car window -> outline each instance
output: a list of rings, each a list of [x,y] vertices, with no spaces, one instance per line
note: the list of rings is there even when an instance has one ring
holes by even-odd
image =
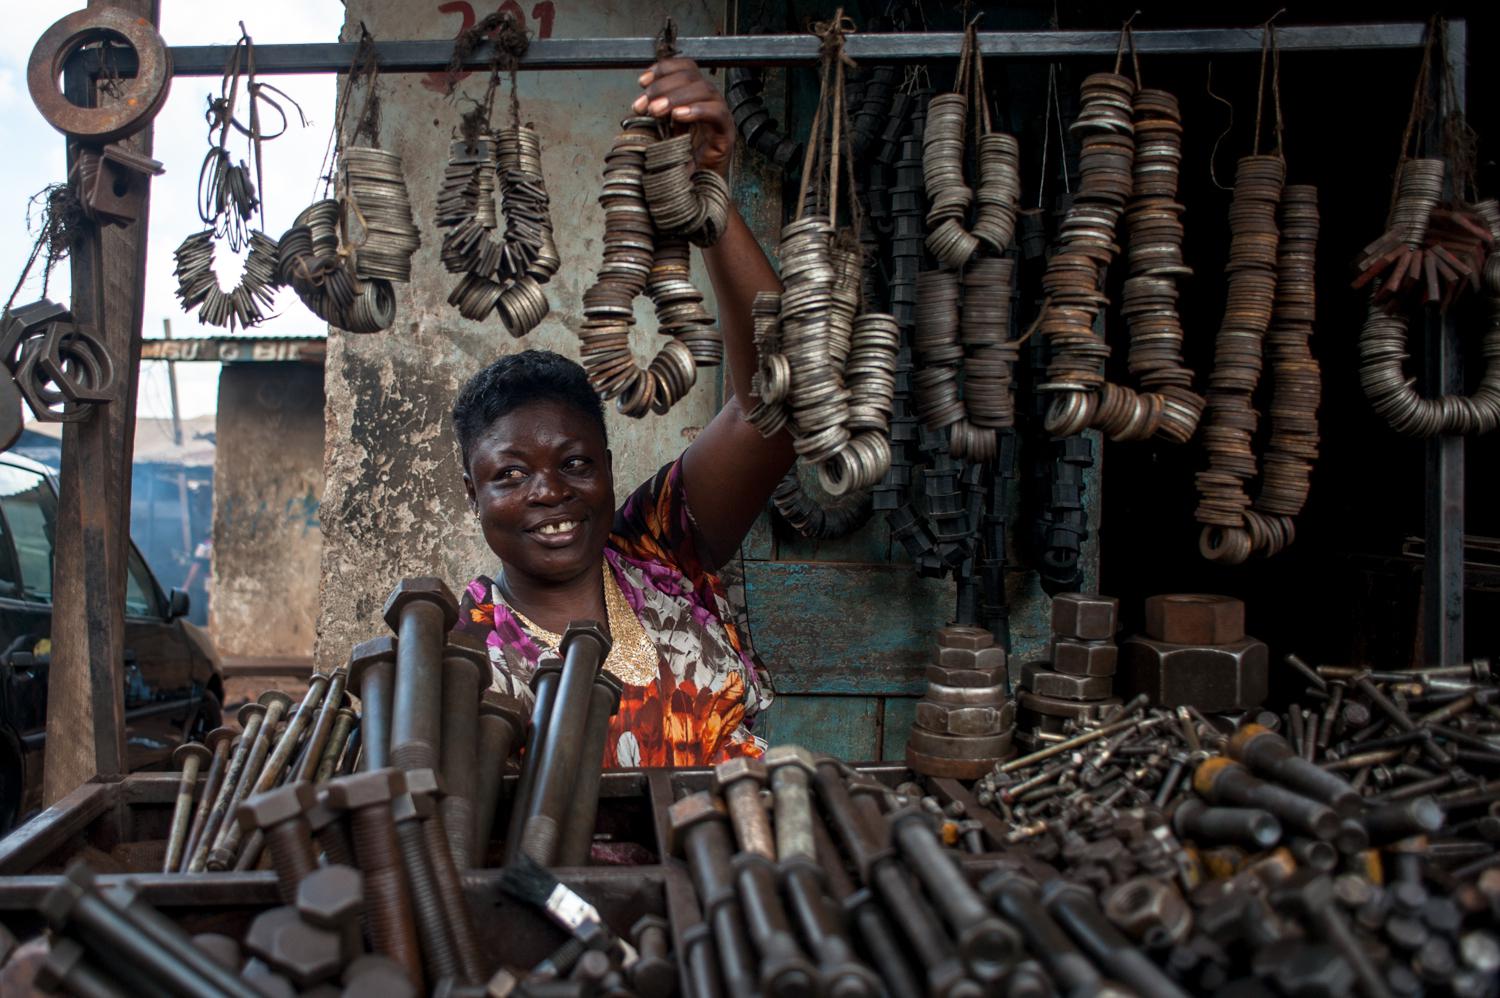
[[[3,510],[0,510],[0,597],[19,596],[21,591],[19,573],[15,564],[13,543],[10,530],[5,521]]]
[[[0,502],[15,550],[22,596],[41,601],[50,601],[52,594],[53,545],[55,534],[56,502],[55,495],[43,476],[35,472],[0,463]]]
[[[140,555],[132,546],[129,554],[125,601],[125,614],[133,616],[160,616],[155,588],[148,570]]]

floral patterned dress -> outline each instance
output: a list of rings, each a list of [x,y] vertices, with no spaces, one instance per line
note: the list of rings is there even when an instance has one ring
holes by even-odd
[[[720,577],[704,565],[697,550],[696,534],[682,486],[680,458],[635,490],[617,512],[604,555],[628,603],[660,654],[658,677],[646,685],[626,685],[606,744],[605,767],[658,767],[711,765],[735,756],[762,756],[767,743],[750,732],[749,719],[770,704],[773,694],[769,681],[742,636]],[[480,575],[465,588],[459,626],[484,637],[489,647],[495,688],[531,703],[530,677],[543,662],[558,656],[508,608],[491,577]]]

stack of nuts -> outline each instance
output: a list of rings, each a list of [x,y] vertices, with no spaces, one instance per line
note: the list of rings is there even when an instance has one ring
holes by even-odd
[[[1112,695],[1112,678],[1116,669],[1118,650],[1114,642],[1118,601],[1111,597],[1078,593],[1063,593],[1053,597],[1051,619],[1050,662],[1027,663],[1022,669],[1019,715],[1026,749],[1037,747],[1037,733],[1062,734],[1069,721],[1093,720],[1121,701]]]
[[[1126,697],[1144,694],[1152,705],[1168,707],[1191,706],[1204,713],[1232,712],[1258,707],[1267,696],[1269,655],[1266,644],[1245,635],[1243,602],[1231,597],[1208,594],[1164,594],[1148,598],[1145,604],[1145,636],[1132,636],[1123,641],[1117,692]]]
[[[927,668],[928,688],[918,705],[906,752],[907,765],[915,772],[931,776],[973,780],[985,774],[999,761],[1011,756],[1015,711],[1006,689],[1006,651],[995,644],[992,634],[983,628],[949,625],[938,632],[937,662]]]

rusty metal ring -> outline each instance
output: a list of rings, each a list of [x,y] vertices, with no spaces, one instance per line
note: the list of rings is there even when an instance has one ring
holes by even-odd
[[[102,145],[124,138],[146,127],[165,101],[172,77],[171,55],[165,43],[148,20],[111,7],[96,7],[74,12],[57,21],[42,34],[31,52],[26,73],[31,98],[47,122],[66,135]],[[85,45],[114,37],[121,37],[136,52],[137,70],[134,78],[123,82],[121,97],[106,107],[81,107],[68,100],[57,88],[66,60]]]
[[[115,391],[115,372],[112,358],[104,344],[91,332],[68,323],[57,322],[50,326],[36,366],[63,394],[67,401],[78,403],[100,403],[113,401]]]

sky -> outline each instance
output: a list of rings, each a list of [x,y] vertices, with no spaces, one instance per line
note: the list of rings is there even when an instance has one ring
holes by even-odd
[[[35,238],[25,225],[29,196],[66,177],[65,140],[35,110],[26,85],[26,68],[33,43],[56,19],[86,4],[73,0],[24,3],[5,0],[5,30],[0,33],[0,148],[8,153],[0,157],[0,306],[15,286]],[[170,321],[174,338],[226,334],[183,313],[176,298],[172,252],[185,237],[204,228],[196,209],[198,172],[209,145],[204,115],[209,95],[219,92],[220,79],[177,77],[154,123],[154,157],[165,165],[166,173],[152,182],[143,328],[145,338],[162,337],[164,320]],[[256,44],[336,41],[345,15],[340,0],[258,0],[253,4],[210,4],[195,0],[162,0],[160,31],[168,45],[232,44],[239,38],[239,17]],[[264,77],[299,103],[309,123],[304,129],[290,108],[287,133],[264,145],[266,232],[276,238],[315,197],[334,107],[334,76],[330,75]],[[177,365],[180,409],[185,419],[215,411],[219,364],[183,363]],[[321,334],[327,328],[284,288],[275,300],[276,315],[257,329],[267,335]],[[168,417],[170,409],[166,364],[146,361],[141,368],[138,408],[142,417]],[[238,279],[240,262],[220,243],[216,256],[221,286],[229,289]],[[67,303],[69,279],[66,261],[53,272],[48,297]],[[19,306],[41,297],[41,273],[37,265],[15,300]],[[247,159],[246,141],[237,135],[227,143],[234,160]],[[245,121],[249,112],[242,98],[239,113]]]

